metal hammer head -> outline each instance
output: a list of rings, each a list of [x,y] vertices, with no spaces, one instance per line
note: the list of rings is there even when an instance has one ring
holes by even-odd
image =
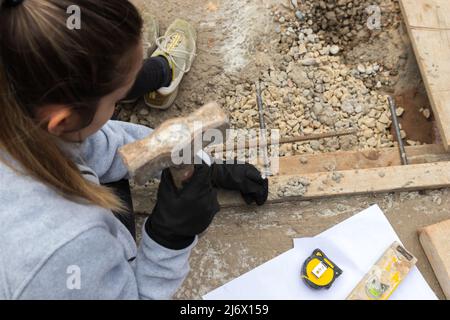
[[[182,164],[192,164],[193,156],[200,150],[195,150],[194,140],[198,139],[202,142],[198,148],[204,148],[202,136],[205,131],[213,129],[219,129],[223,134],[229,126],[229,122],[228,117],[217,103],[209,103],[199,109],[187,117],[182,117],[168,120],[155,129],[150,136],[142,140],[126,145],[119,149],[119,153],[128,169],[131,176],[135,178],[136,183],[143,184],[150,179],[166,168],[172,167],[180,165],[180,163],[174,163],[174,155],[180,155],[180,152],[188,150],[191,156],[186,160],[191,162]]]

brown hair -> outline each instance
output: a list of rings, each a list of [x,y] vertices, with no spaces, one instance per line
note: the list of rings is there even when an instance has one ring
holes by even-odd
[[[38,108],[51,104],[63,104],[74,108],[82,120],[82,124],[79,130],[89,125],[94,117],[100,99],[123,85],[124,78],[130,71],[129,55],[130,49],[138,45],[141,33],[142,21],[138,11],[128,0],[27,0],[14,7],[6,6],[6,0],[0,0],[0,147],[21,165],[24,174],[30,175],[53,188],[69,199],[83,201],[106,208],[120,211],[124,206],[110,189],[90,182],[84,179],[76,165],[57,147],[57,139],[46,131],[34,118]],[[81,29],[70,30],[67,26],[67,8],[75,3],[81,10]],[[2,161],[12,168],[13,164],[3,157]]]

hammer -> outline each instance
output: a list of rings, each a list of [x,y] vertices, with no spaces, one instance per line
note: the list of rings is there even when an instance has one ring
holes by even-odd
[[[193,175],[194,169],[194,158],[197,153],[202,151],[205,146],[203,139],[204,132],[213,129],[219,130],[224,137],[225,130],[229,128],[229,121],[228,117],[219,105],[215,102],[211,102],[202,107],[187,117],[174,118],[166,121],[157,128],[146,138],[124,146],[119,149],[119,153],[123,160],[130,174],[135,180],[138,185],[142,185],[166,168],[170,168],[174,184],[178,189],[182,188],[183,182],[187,180]],[[173,160],[181,156],[185,161],[181,163]],[[200,147],[193,141],[201,141]],[[186,151],[190,154],[184,157]],[[197,151],[196,148],[202,148]]]

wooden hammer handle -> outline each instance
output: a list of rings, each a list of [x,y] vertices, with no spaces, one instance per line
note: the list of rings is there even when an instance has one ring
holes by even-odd
[[[171,166],[170,170],[174,184],[179,190],[183,188],[183,182],[187,181],[188,180],[193,176],[195,168],[194,165],[180,165],[182,166],[172,167]]]

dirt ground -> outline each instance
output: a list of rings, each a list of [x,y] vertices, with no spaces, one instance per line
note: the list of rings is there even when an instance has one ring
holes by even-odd
[[[360,24],[368,17],[362,13],[342,18],[344,25],[338,28],[329,20],[324,21],[322,3],[333,3],[337,1],[296,1],[305,15],[304,21],[296,22],[296,11],[289,7],[290,0],[172,0],[168,1],[134,0],[140,6],[144,5],[156,15],[163,31],[177,16],[189,20],[196,26],[198,33],[198,55],[191,71],[184,79],[179,96],[172,108],[166,111],[148,109],[142,103],[121,108],[120,119],[154,127],[166,119],[187,114],[211,100],[219,101],[230,112],[234,126],[239,127],[244,123],[254,125],[252,116],[241,118],[242,109],[249,105],[253,92],[252,83],[261,76],[267,88],[274,91],[268,99],[278,95],[288,97],[276,107],[282,116],[271,124],[277,128],[292,120],[298,121],[287,127],[287,135],[293,133],[319,132],[336,129],[334,121],[313,115],[318,102],[345,124],[354,123],[360,126],[361,134],[353,138],[321,140],[318,144],[307,143],[286,146],[285,155],[301,153],[324,152],[345,149],[361,149],[396,145],[388,122],[381,122],[386,106],[382,101],[388,94],[395,96],[399,106],[404,109],[401,119],[406,141],[410,144],[432,143],[438,141],[432,114],[424,117],[424,110],[429,110],[429,104],[408,38],[403,26],[397,1],[391,0],[361,1],[339,1],[352,4],[359,10],[372,2],[380,4],[386,16],[381,31],[366,34]],[[387,194],[298,202],[264,206],[223,210],[217,217],[206,235],[201,238],[191,257],[191,273],[177,295],[176,299],[199,299],[205,294],[291,248],[293,238],[314,236],[375,203],[381,207],[404,243],[419,259],[418,267],[440,299],[445,298],[418,241],[417,228],[450,218],[450,190],[417,193]],[[330,107],[331,102],[319,99],[295,101],[299,97],[327,86],[328,80],[322,79],[320,67],[308,66],[301,70],[310,77],[312,88],[307,92],[292,82],[298,78],[290,70],[291,66],[304,62],[293,47],[289,29],[310,35],[309,26],[316,37],[306,50],[330,50],[332,44],[339,47],[338,56],[310,51],[306,53],[334,66],[348,70],[345,85],[334,82],[328,90],[334,94],[349,84],[353,100],[363,103],[375,101],[378,111],[363,114],[342,112],[343,99]],[[153,205],[141,190],[133,198],[139,213],[149,213]],[[344,36],[337,37],[334,31],[344,28],[352,26]],[[298,120],[289,117],[294,111],[309,116]],[[145,215],[139,215],[140,224],[145,219]],[[369,72],[374,66],[379,72]]]

